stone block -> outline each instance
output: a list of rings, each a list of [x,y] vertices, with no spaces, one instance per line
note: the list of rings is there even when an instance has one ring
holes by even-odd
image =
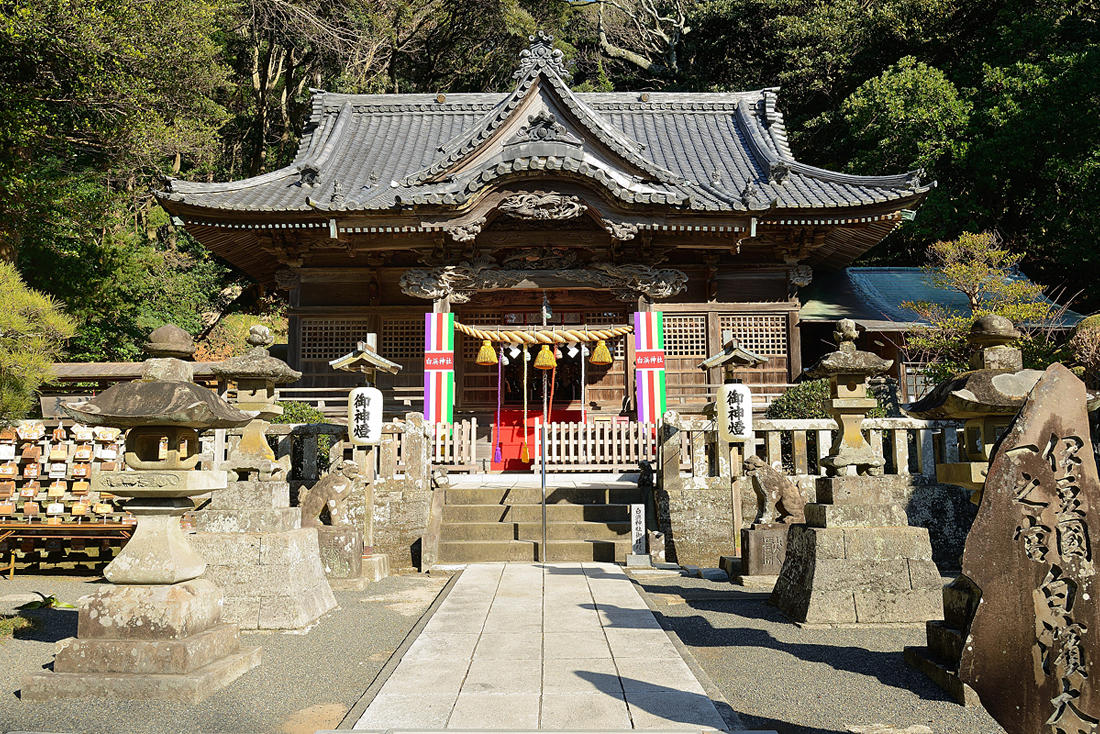
[[[222,620],[226,622],[235,624],[241,629],[251,630],[260,629],[259,622],[259,605],[257,597],[227,596],[223,607]]]
[[[904,559],[885,561],[855,561],[844,559],[816,559],[813,572],[813,586],[815,590],[830,591],[862,591],[872,593],[884,591],[906,591],[911,589],[908,561]]]
[[[845,557],[854,560],[882,560],[915,559],[931,561],[931,548],[927,529],[914,527],[860,527],[844,529]]]
[[[261,651],[260,647],[242,647],[240,651],[187,674],[179,675],[154,675],[127,673],[62,673],[46,671],[22,678],[20,696],[23,701],[44,701],[60,699],[93,697],[132,700],[167,700],[195,704],[228,685],[260,663]]]
[[[265,534],[261,536],[260,555],[260,565],[282,565],[303,563],[309,560],[315,560],[319,558],[318,549],[317,532],[316,528],[301,528],[296,530],[274,534]]]
[[[263,596],[258,599],[258,624],[260,629],[298,629],[309,626],[326,611],[335,606],[335,600],[329,587],[325,585],[300,590],[295,596],[279,595]]]
[[[190,543],[196,551],[208,564],[207,575],[211,566],[219,566],[238,565],[250,563],[255,564],[259,563],[260,547],[260,539],[258,535],[231,533],[213,533],[199,532],[190,536]]]
[[[922,623],[942,616],[942,596],[937,590],[910,590],[897,591],[856,591],[854,595],[858,623]]]
[[[378,581],[390,575],[389,560],[388,555],[376,553],[362,559],[362,577],[367,578],[372,581]]]
[[[301,529],[300,508],[282,508],[261,510],[243,509],[208,509],[194,514],[195,529],[203,533],[276,533]]]
[[[854,595],[851,591],[823,591],[815,589],[806,592],[804,610],[800,616],[791,615],[796,621],[813,624],[851,624],[857,622],[857,616]]]
[[[742,552],[742,562],[741,575],[746,576],[768,575],[777,576],[781,570],[786,553],[788,525],[775,525],[773,526],[760,526],[741,530]]]
[[[937,567],[930,559],[912,559],[908,560],[910,575],[910,584],[912,589],[934,591],[939,599],[939,607],[942,613],[943,605],[942,601],[944,584]]]
[[[878,476],[865,475],[861,476],[848,476],[818,477],[816,484],[816,503],[844,505],[857,504],[892,504],[903,500],[911,493],[914,480],[910,477],[899,475],[886,475]]]
[[[219,659],[238,652],[240,648],[237,625],[222,623],[186,638],[163,640],[124,640],[95,638],[89,639],[70,638],[59,642],[53,670],[60,673],[126,673],[179,675],[190,673]]]
[[[226,488],[212,495],[209,508],[216,510],[248,509],[257,510],[290,508],[289,483],[274,481],[231,481]]]
[[[321,563],[326,576],[332,578],[351,578],[360,577],[362,570],[363,542],[363,531],[358,528],[346,526],[321,526],[316,528]]]
[[[140,586],[111,586],[81,599],[78,617],[78,637],[82,639],[100,638],[121,639],[180,639],[191,636],[210,628],[219,622],[223,592],[208,579],[197,579],[176,584]]]
[[[818,528],[879,527],[905,527],[908,523],[907,516],[901,504],[862,504],[840,505],[811,503],[806,505],[805,514],[807,525]]]
[[[932,651],[924,647],[904,647],[904,658],[907,663],[927,676],[958,703],[964,706],[981,706],[980,701],[975,691],[959,679],[957,670],[953,668],[945,661],[941,659]]]

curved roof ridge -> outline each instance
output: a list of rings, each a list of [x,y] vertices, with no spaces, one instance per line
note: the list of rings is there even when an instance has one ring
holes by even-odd
[[[237,181],[225,182],[199,182],[173,178],[168,178],[167,183],[168,187],[167,192],[184,194],[189,193],[213,193],[237,191],[276,182],[289,176],[298,176],[298,170],[292,165],[253,177]]]

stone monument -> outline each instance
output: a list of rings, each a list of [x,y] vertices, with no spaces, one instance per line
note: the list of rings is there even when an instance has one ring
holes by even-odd
[[[303,629],[337,605],[322,568],[317,531],[304,525],[300,508],[290,508],[289,455],[277,461],[264,433],[270,419],[282,413],[282,408],[275,403],[275,386],[296,381],[301,376],[266,350],[273,340],[265,326],[252,326],[248,340],[251,348],[246,354],[212,366],[214,374],[237,384],[237,408],[254,411],[257,417],[246,425],[221,468],[236,476],[226,490],[213,495],[208,507],[194,515],[194,544],[209,561],[204,577],[219,585],[225,592],[224,616],[244,629]]]
[[[378,580],[388,574],[388,567],[380,568],[381,576],[375,576],[373,567],[367,568],[368,576],[364,576],[364,531],[349,518],[348,506],[351,501],[363,499],[365,491],[356,462],[340,461],[310,489],[303,489],[299,495],[303,526],[315,528],[318,536],[321,559],[325,574],[336,587],[362,588],[369,580]]]
[[[829,455],[819,462],[829,474],[816,480],[816,501],[804,507],[806,524],[790,526],[785,560],[769,601],[796,622],[815,624],[912,623],[942,617],[941,580],[934,562],[927,528],[909,527],[905,509],[897,500],[906,493],[911,477],[882,475],[883,460],[865,440],[860,427],[867,410],[875,406],[875,400],[867,395],[867,377],[883,373],[893,363],[855,348],[857,332],[853,321],[846,319],[837,323],[838,351],[827,354],[809,371],[812,378],[828,377],[830,384],[829,410],[839,426]]]
[[[742,562],[740,574],[733,580],[740,585],[753,588],[772,589],[780,573],[786,554],[788,529],[793,524],[805,523],[804,508],[806,503],[799,490],[788,478],[757,456],[751,455],[745,461],[746,474],[750,479],[757,498],[757,513],[750,528],[741,529]]]
[[[238,627],[222,619],[222,590],[202,577],[206,562],[190,547],[179,518],[195,505],[189,497],[227,487],[224,471],[199,471],[199,430],[242,426],[255,416],[232,408],[211,391],[192,383],[192,365],[177,358],[193,353],[189,335],[172,325],[154,331],[145,349],[153,357],[144,363],[141,380],[114,386],[88,402],[62,406],[68,415],[86,425],[127,429],[125,462],[130,471],[92,471],[92,489],[130,498],[125,507],[137,517],[136,533],[103,573],[112,585],[80,600],[77,637],[59,641],[53,669],[23,678],[21,696],[25,701],[88,696],[198,702],[260,663],[260,648],[240,646]]]
[[[1100,721],[1100,688],[1094,688],[1093,662],[1100,660],[1100,587],[1096,575],[1100,498],[1096,461],[1090,446],[1085,385],[1061,364],[1050,365],[1030,393],[1023,408],[995,448],[982,501],[965,546],[962,570],[974,593],[967,606],[970,613],[960,654],[959,678],[976,692],[987,711],[1011,734],[1042,732],[1073,734],[1097,732]]]
[[[1027,394],[1042,374],[1039,370],[1023,370],[1021,351],[1008,345],[1021,336],[1008,319],[998,315],[987,315],[975,321],[971,329],[969,340],[974,349],[971,359],[972,369],[938,385],[923,399],[906,407],[908,414],[920,419],[964,419],[963,461],[936,463],[938,481],[972,490],[971,501],[979,505],[985,483],[993,448],[1024,403]],[[945,619],[928,621],[926,627],[927,647],[906,647],[905,658],[909,664],[923,672],[961,704],[977,705],[977,694],[959,679],[958,668],[968,621],[972,615],[978,593],[970,579],[960,576],[943,589]]]

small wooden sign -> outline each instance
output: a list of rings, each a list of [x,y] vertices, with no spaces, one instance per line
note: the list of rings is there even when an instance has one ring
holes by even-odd
[[[72,486],[72,492],[75,494],[87,494],[90,489],[90,483],[85,481],[75,481]]]
[[[51,498],[63,497],[67,490],[67,484],[63,481],[56,481],[51,483],[47,492],[47,496]]]
[[[15,503],[8,501],[10,502],[0,502],[0,515],[6,516],[10,516],[14,514],[15,510]]]
[[[17,493],[16,484],[12,481],[0,481],[0,499],[6,499],[11,497]]]
[[[39,487],[25,486],[20,489],[19,495],[23,498],[33,499],[37,495]]]
[[[29,501],[23,504],[22,510],[24,517],[35,517],[39,515],[40,511],[40,507],[37,502]]]
[[[74,453],[74,461],[82,461],[87,462],[92,460],[93,456],[92,447],[89,445],[78,445]]]
[[[49,478],[54,479],[61,479],[65,478],[67,471],[66,463],[60,462],[51,464],[49,470]]]
[[[86,503],[78,502],[72,506],[71,510],[71,514],[75,516],[86,516],[88,512],[89,507]]]
[[[37,478],[40,474],[40,464],[36,461],[24,465],[23,474],[24,478],[30,479],[31,478]]]
[[[49,457],[49,461],[54,462],[65,462],[68,456],[67,447],[63,446],[54,446],[50,448]]]
[[[16,477],[18,472],[18,466],[11,462],[0,465],[0,479],[12,479]]]
[[[97,514],[104,515],[113,513],[114,509],[112,505],[104,502],[100,502],[95,504],[93,510]]]
[[[61,515],[65,513],[65,504],[58,502],[47,504],[46,515]]]
[[[12,461],[15,457],[15,445],[11,443],[0,443],[0,461]]]
[[[91,442],[93,439],[93,431],[91,427],[80,425],[73,425],[73,436],[76,441],[82,443]]]

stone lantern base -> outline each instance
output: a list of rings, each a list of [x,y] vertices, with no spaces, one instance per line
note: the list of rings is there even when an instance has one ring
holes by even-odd
[[[225,590],[225,619],[238,623],[242,629],[304,629],[338,604],[326,579],[320,553],[317,528],[301,528],[301,509],[289,507],[289,484],[285,482],[249,480],[229,482],[228,489],[213,494],[208,508],[193,515],[198,532],[191,536],[191,543],[208,563],[204,576]]]
[[[817,503],[805,505],[806,525],[790,526],[785,561],[769,601],[796,622],[811,624],[855,624],[920,623],[942,617],[942,581],[934,562],[927,528],[909,527],[904,508],[894,499],[902,494],[909,479],[903,476],[837,476],[817,479]]]
[[[171,700],[196,704],[260,664],[260,647],[240,645],[238,626],[221,622],[222,592],[210,581],[198,579],[167,585],[123,585],[108,587],[80,600],[77,637],[59,641],[53,669],[22,678],[21,699],[32,701],[88,697]]]

